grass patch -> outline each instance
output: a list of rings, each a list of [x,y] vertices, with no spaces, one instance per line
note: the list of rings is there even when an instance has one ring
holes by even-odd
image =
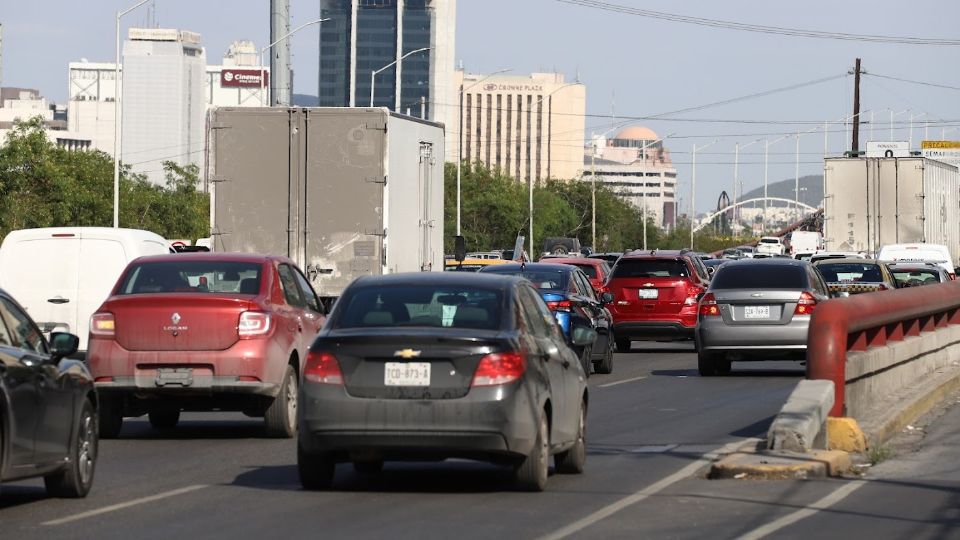
[[[887,446],[881,445],[881,446],[870,448],[867,453],[867,458],[872,465],[875,465],[886,460],[890,459],[895,456],[894,450]]]

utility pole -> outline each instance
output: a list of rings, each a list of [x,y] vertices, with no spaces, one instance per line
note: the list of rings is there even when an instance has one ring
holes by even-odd
[[[854,97],[853,111],[854,115],[851,148],[852,152],[857,153],[859,150],[860,98],[861,58],[856,58],[855,65],[855,74]]]

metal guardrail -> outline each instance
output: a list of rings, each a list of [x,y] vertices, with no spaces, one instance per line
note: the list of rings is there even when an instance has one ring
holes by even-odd
[[[830,300],[817,307],[812,317],[808,333],[806,378],[834,381],[835,399],[829,416],[839,417],[845,414],[846,359],[848,352],[864,351],[949,326],[960,324],[960,280],[947,283],[865,294]]]

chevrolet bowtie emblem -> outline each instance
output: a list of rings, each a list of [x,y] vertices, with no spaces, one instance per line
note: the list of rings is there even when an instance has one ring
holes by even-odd
[[[402,358],[407,359],[415,358],[420,356],[421,352],[422,351],[410,349],[406,349],[395,351],[393,356]]]

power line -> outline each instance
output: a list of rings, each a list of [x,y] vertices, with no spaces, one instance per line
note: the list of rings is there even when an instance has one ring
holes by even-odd
[[[703,18],[636,8],[595,0],[556,0],[558,2],[617,13],[696,25],[767,34],[824,39],[917,45],[938,45],[955,46],[960,45],[960,40],[936,38],[926,38],[907,36],[893,36],[866,34],[855,34],[752,24],[724,20]]]
[[[914,80],[890,76],[867,72],[862,73],[870,77],[874,77],[909,83],[919,85],[944,89],[956,90],[960,91],[960,87],[946,85]]]

